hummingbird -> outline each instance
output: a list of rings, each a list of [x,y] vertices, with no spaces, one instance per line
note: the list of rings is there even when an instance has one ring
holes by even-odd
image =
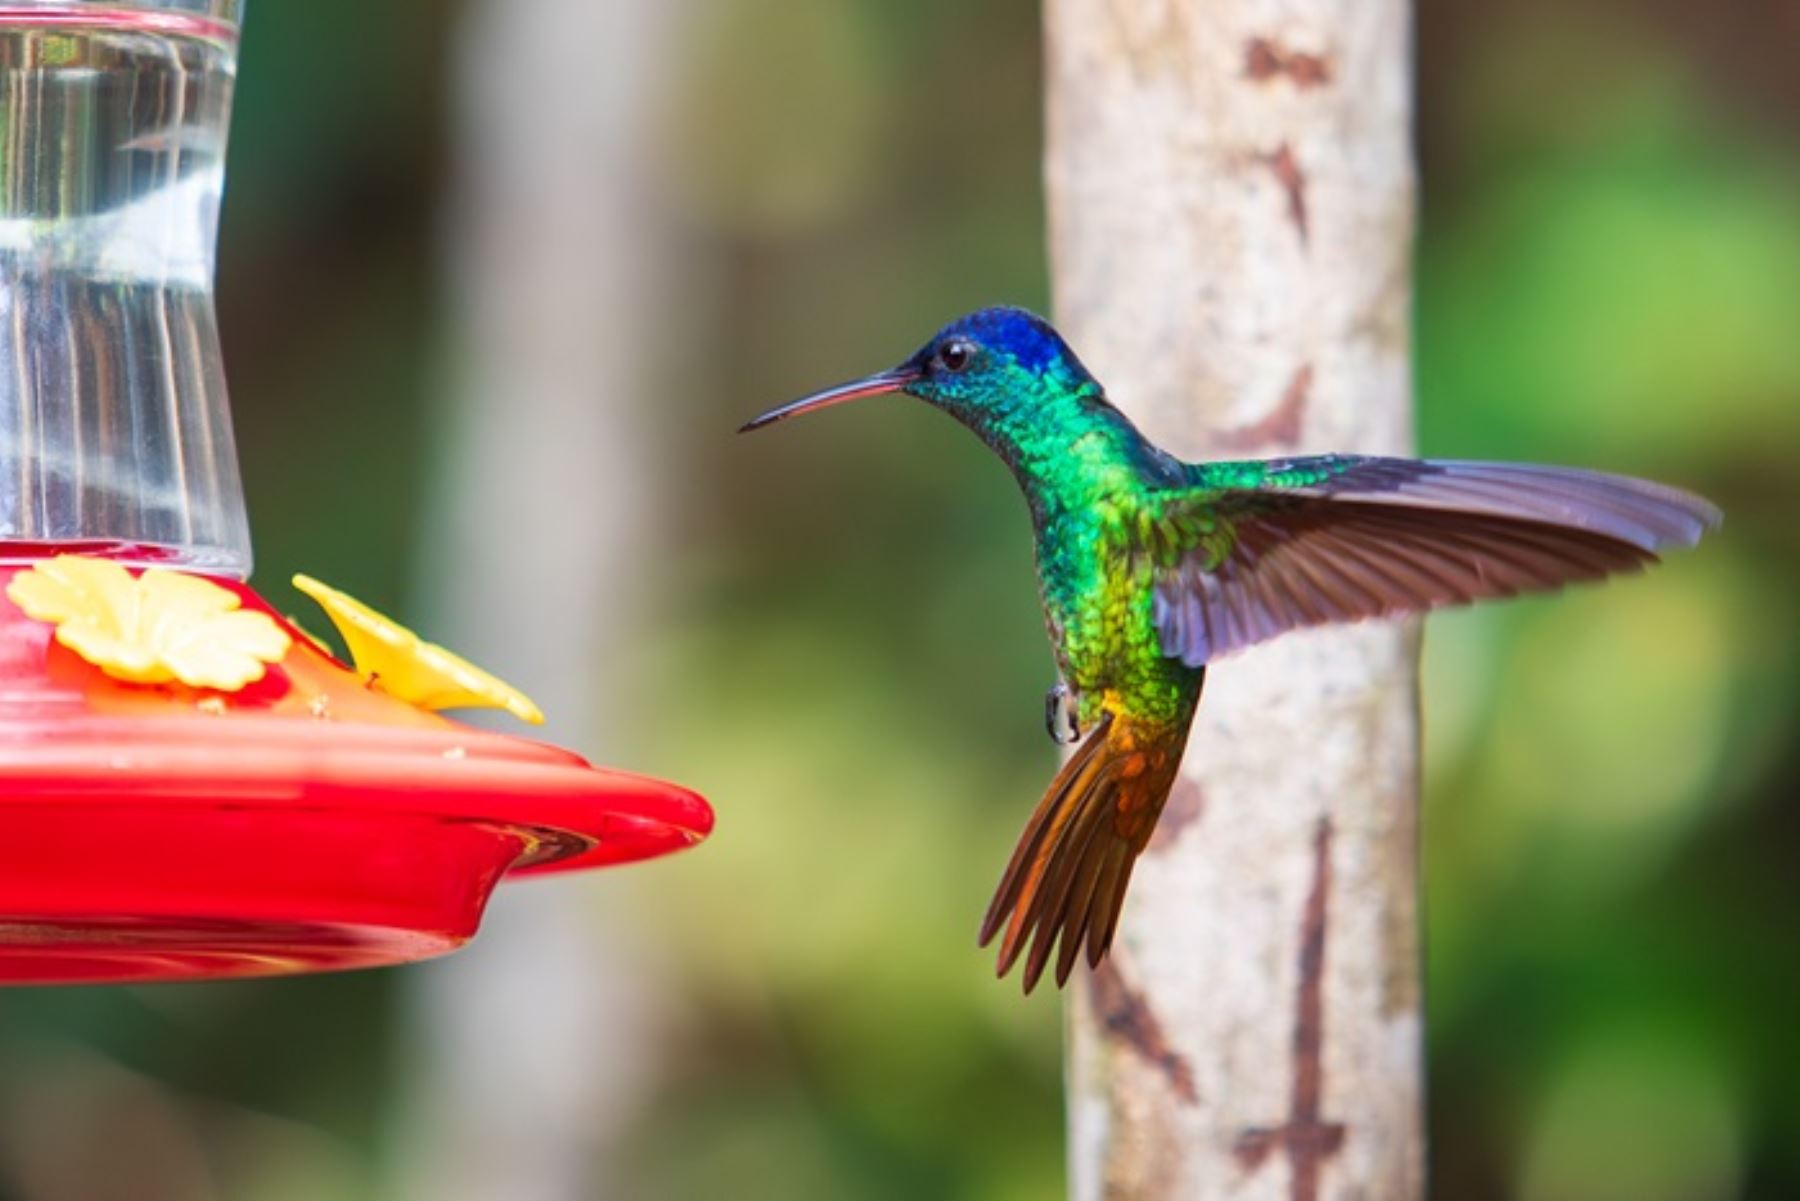
[[[1023,988],[1030,993],[1056,952],[1055,980],[1063,985],[1084,948],[1091,969],[1111,946],[1135,862],[1149,841],[1178,772],[1208,666],[1224,656],[1302,627],[1400,616],[1641,570],[1665,548],[1693,546],[1722,516],[1697,495],[1658,483],[1582,469],[1514,463],[1412,459],[1340,453],[1258,460],[1184,462],[1148,441],[1050,323],[1022,309],[996,306],[953,320],[898,366],[776,406],[740,427],[743,433],[860,398],[901,393],[921,400],[967,426],[1010,468],[1030,510],[1041,606],[1059,677],[1044,699],[1047,729],[1061,744],[1078,741],[1026,824],[980,927],[979,946],[998,938],[997,975],[1004,977],[1024,952]]]

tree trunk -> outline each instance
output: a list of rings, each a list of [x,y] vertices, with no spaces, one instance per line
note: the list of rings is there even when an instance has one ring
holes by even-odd
[[[455,189],[447,226],[453,326],[442,403],[443,449],[421,626],[531,691],[549,716],[545,736],[602,760],[608,748],[595,742],[629,685],[611,672],[649,600],[642,586],[657,547],[654,376],[684,280],[677,239],[649,177],[658,153],[657,106],[678,63],[676,21],[687,5],[666,0],[485,0],[468,6],[459,38]],[[435,1201],[588,1201],[625,1194],[608,1162],[655,1076],[665,982],[611,873],[501,886],[488,910],[483,937],[457,956],[410,972],[405,1024],[410,1040],[405,1129],[389,1194]]]
[[[1422,1195],[1422,1073],[1418,930],[1415,631],[1391,624],[1295,633],[1214,668],[1170,809],[1136,874],[1111,964],[1073,990],[1069,1025],[1071,1180],[1073,1197],[1409,1201]],[[1410,443],[1409,297],[1414,185],[1410,146],[1409,12],[1403,0],[1047,0],[1048,190],[1057,314],[1073,343],[1150,437],[1184,458],[1243,457],[1329,450],[1406,453]]]

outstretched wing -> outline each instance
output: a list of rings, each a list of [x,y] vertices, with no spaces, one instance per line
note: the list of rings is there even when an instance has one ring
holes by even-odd
[[[1191,488],[1166,495],[1144,541],[1154,564],[1154,612],[1164,653],[1195,667],[1290,629],[1406,613],[1535,591],[1640,569],[1666,547],[1690,546],[1721,518],[1717,509],[1697,496],[1656,483],[1584,470],[1517,464],[1336,456],[1195,465]]]

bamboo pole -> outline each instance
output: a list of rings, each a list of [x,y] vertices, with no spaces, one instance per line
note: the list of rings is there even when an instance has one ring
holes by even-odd
[[[1422,1195],[1422,1070],[1418,930],[1415,631],[1397,625],[1368,625],[1294,634],[1215,667],[1164,826],[1138,869],[1111,964],[1073,990],[1069,1026],[1069,1124],[1072,1197],[1405,1201]],[[1410,142],[1409,11],[1403,0],[1047,0],[1047,179],[1058,324],[1149,436],[1185,458],[1242,457],[1328,450],[1405,453],[1410,449],[1409,293],[1414,181]]]

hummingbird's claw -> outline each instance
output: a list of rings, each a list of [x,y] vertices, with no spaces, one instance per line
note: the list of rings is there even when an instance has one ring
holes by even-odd
[[[1079,741],[1082,732],[1079,726],[1077,697],[1066,681],[1059,680],[1046,694],[1045,701],[1046,728],[1051,739],[1059,745],[1068,745]]]

